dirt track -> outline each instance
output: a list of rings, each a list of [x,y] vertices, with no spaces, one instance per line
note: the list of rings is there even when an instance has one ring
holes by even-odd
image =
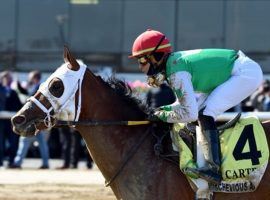
[[[27,160],[24,164],[22,169],[0,169],[0,200],[116,200],[116,199],[111,189],[104,186],[104,178],[95,165],[94,169],[89,170],[84,167],[80,167],[79,169],[58,170],[54,169],[61,164],[61,162],[51,161],[51,169],[45,170],[38,170],[39,163],[34,160]]]
[[[0,199],[3,200],[114,200],[116,199],[111,190],[107,188],[102,185],[97,185],[93,184],[89,185],[78,185],[56,184],[43,184],[22,184],[16,185],[12,184],[6,185],[0,185]]]

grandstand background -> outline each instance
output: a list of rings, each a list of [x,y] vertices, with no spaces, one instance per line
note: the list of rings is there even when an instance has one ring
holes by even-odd
[[[248,55],[260,63],[265,73],[270,73],[270,28],[269,24],[270,14],[270,1],[265,0],[147,0],[47,0],[9,0],[0,2],[0,70],[9,69],[24,72],[34,69],[39,69],[44,72],[52,72],[62,61],[62,51],[64,43],[68,44],[77,57],[83,59],[85,63],[94,68],[109,66],[116,72],[138,72],[136,62],[127,58],[130,52],[134,39],[142,32],[149,28],[160,30],[170,38],[175,50],[203,48],[226,48],[241,49]]]

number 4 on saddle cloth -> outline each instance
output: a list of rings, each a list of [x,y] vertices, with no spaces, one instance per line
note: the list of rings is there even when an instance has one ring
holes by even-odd
[[[175,124],[171,133],[174,148],[176,148],[179,152],[180,168],[190,181],[192,187],[195,191],[198,198],[203,198],[210,199],[209,195],[211,196],[213,192],[224,192],[233,193],[250,192],[255,191],[261,180],[267,167],[269,156],[269,151],[267,141],[263,127],[256,117],[241,118],[235,125],[235,126],[220,133],[221,157],[221,170],[223,181],[219,184],[209,184],[204,180],[191,173],[187,173],[186,169],[191,167],[192,168],[200,167],[204,166],[205,162],[200,145],[200,137],[201,133],[199,127],[196,127],[196,136],[194,140],[196,145],[190,145],[185,138],[190,137],[186,135],[191,133],[185,128],[184,124]]]

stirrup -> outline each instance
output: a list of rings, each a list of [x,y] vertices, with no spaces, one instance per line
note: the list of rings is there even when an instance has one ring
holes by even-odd
[[[222,177],[220,173],[216,172],[213,170],[209,168],[203,167],[204,168],[200,168],[194,169],[196,168],[191,168],[187,167],[185,171],[188,173],[192,173],[209,182],[209,183],[218,184],[222,181]]]

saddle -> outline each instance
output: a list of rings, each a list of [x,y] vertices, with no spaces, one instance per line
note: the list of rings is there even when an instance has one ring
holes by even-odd
[[[173,141],[172,133],[174,132],[173,129],[177,128],[177,126],[181,124],[176,124],[173,125],[168,123],[161,122],[157,123],[154,123],[152,128],[153,128],[152,134],[156,139],[156,143],[155,143],[153,148],[154,148],[155,155],[168,161],[178,166],[180,161],[179,156],[179,150],[177,146],[170,139],[166,140],[170,137]],[[196,156],[196,126],[198,126],[197,122],[191,122],[193,123],[182,124],[184,127],[178,130],[177,131],[179,135],[183,140],[190,150],[194,156],[195,158]],[[217,127],[220,132],[224,131],[224,130],[232,127],[237,123],[241,116],[241,112],[237,116],[228,122]]]

